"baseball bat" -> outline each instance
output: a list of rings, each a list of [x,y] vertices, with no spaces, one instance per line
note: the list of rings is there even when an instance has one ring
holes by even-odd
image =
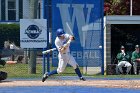
[[[71,28],[70,29],[70,24],[69,26],[68,22],[66,22],[67,27],[71,35],[74,36],[74,35]]]
[[[52,51],[56,50],[56,48],[51,48],[53,49],[49,49],[42,52],[42,54],[46,54],[51,52]]]
[[[67,28],[68,28],[70,33],[73,37],[73,40],[75,40],[75,37],[71,28],[69,24],[67,23],[69,22],[66,22]]]

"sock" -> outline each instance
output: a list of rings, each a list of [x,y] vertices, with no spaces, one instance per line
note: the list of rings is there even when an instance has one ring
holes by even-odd
[[[82,75],[79,68],[76,68],[75,71],[79,78],[83,76]]]
[[[58,74],[57,71],[58,70],[54,70],[50,72],[49,71],[48,76],[50,76],[54,74]]]

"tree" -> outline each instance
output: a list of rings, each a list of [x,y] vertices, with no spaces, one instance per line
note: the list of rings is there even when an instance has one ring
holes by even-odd
[[[140,6],[139,3],[140,5],[140,0],[133,0],[133,15],[140,15]]]
[[[104,7],[104,15],[130,15],[130,0],[105,0]],[[140,5],[139,7],[140,0],[133,0],[133,15],[140,15],[140,11],[139,13],[140,9]]]

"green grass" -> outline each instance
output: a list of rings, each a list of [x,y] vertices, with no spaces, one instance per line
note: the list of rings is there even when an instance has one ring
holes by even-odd
[[[36,67],[36,74],[29,74],[28,71],[28,64],[25,64],[20,63],[16,64],[7,64],[3,67],[4,66],[0,66],[0,71],[4,71],[8,73],[8,77],[11,78],[38,78],[42,77],[42,64],[37,64]],[[66,75],[71,76],[75,75],[75,73],[72,67],[66,67],[65,72],[60,75],[68,76]],[[57,69],[57,67],[51,67],[50,71],[51,70]],[[82,71],[82,67],[80,67],[81,73]]]
[[[23,64],[17,63],[19,64],[7,64],[3,67],[0,67],[0,70],[3,71],[7,72],[8,73],[8,77],[11,78],[29,78],[30,77],[31,78],[36,77],[36,78],[41,76],[42,74],[41,70],[42,72],[41,64],[37,65],[36,72],[36,74],[28,74],[28,64]]]
[[[25,64],[19,63],[17,64],[7,64],[3,67],[4,66],[0,66],[0,71],[4,71],[8,73],[8,78],[41,78],[42,76],[42,64],[37,64],[36,67],[36,74],[29,74],[28,71],[28,64]],[[140,78],[140,75],[100,75],[102,74],[94,75],[86,75],[86,74],[83,76],[87,76],[95,78]],[[76,76],[75,72],[72,67],[66,67],[65,71],[61,74],[58,76]],[[57,69],[57,67],[51,67],[51,70]],[[83,67],[80,67],[81,72],[83,72]]]

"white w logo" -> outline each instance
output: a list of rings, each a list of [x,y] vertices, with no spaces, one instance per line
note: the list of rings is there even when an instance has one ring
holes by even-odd
[[[94,30],[97,29],[99,30],[99,24],[97,27],[97,23],[93,25],[93,23],[89,23],[91,17],[93,16],[90,16],[94,14],[91,14],[94,7],[94,4],[71,4],[73,5],[67,4],[57,4],[58,9],[59,8],[61,16],[61,18],[64,30],[68,32],[66,33],[72,33],[68,31],[70,30],[66,30],[69,28],[67,28],[67,24],[66,24],[67,22],[72,30],[73,30],[75,22],[77,22],[78,31],[80,38],[80,42],[83,47],[85,46],[85,42],[88,29],[89,30],[93,30],[93,26],[94,26]],[[86,16],[84,12],[86,11]]]

